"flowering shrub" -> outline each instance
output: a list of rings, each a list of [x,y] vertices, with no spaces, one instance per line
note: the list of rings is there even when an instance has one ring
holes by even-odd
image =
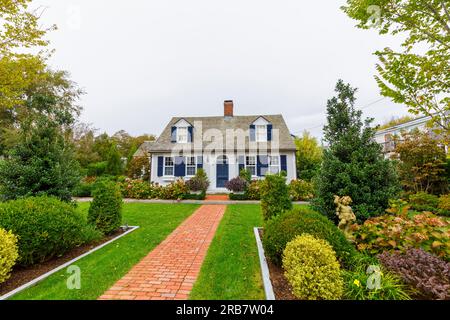
[[[450,263],[446,262],[431,254],[421,249],[410,249],[403,253],[391,253],[385,252],[379,255],[378,258],[385,268],[400,276],[403,281],[417,291],[417,298],[424,299],[450,299]]]
[[[233,192],[244,192],[246,189],[247,185],[247,181],[244,179],[238,176],[230,180],[225,183],[225,187],[229,190]]]
[[[158,191],[157,192],[158,196],[157,197],[161,199],[166,199],[175,200],[182,199],[185,194],[189,193],[189,190],[184,180],[183,179],[179,179],[173,182],[172,182],[166,186],[162,187],[158,187]]]
[[[313,196],[313,187],[312,183],[304,180],[299,179],[297,180],[292,180],[289,185],[289,192],[290,196],[293,201],[303,201],[311,199]]]
[[[404,251],[410,248],[421,248],[447,260],[450,260],[450,222],[429,212],[425,212],[411,216],[403,215],[396,216],[390,215],[385,215],[366,220],[363,225],[353,225],[352,228],[355,237],[355,241],[359,250],[366,251],[371,254],[377,254],[389,250],[397,250]]]
[[[120,183],[120,187],[122,194],[123,198],[144,199],[154,198],[154,192],[153,188],[151,184],[145,181],[141,180],[133,180],[127,177],[124,182]]]

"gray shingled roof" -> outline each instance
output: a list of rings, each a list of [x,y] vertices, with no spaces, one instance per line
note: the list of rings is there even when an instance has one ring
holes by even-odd
[[[155,142],[147,142],[142,145],[140,149],[142,148],[141,152],[145,151],[150,152],[168,152],[172,151],[174,147],[181,147],[181,145],[176,143],[171,143],[171,127],[181,120],[182,118],[194,126],[194,143],[182,144],[183,146],[192,148],[192,150],[199,151],[212,142],[210,141],[198,141],[196,124],[201,121],[203,133],[210,129],[215,129],[220,131],[225,138],[226,136],[226,129],[242,129],[248,133],[249,126],[258,118],[263,117],[273,125],[273,130],[278,129],[279,135],[279,151],[292,151],[296,149],[295,143],[283,118],[282,115],[254,115],[252,116],[239,116],[227,117],[221,116],[199,117],[173,117],[169,123]],[[238,150],[244,150],[255,149],[256,142],[249,143],[249,138],[247,133],[245,141],[245,146],[241,144],[234,148]],[[258,149],[266,148],[271,151],[272,143],[276,146],[273,140],[268,142],[262,142],[258,143]]]

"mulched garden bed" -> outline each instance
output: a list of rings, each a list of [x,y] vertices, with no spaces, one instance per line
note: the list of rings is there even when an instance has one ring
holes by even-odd
[[[27,283],[40,276],[77,257],[114,238],[124,233],[130,229],[124,229],[122,228],[110,235],[106,236],[101,240],[74,248],[62,256],[53,258],[45,262],[28,267],[21,267],[19,266],[14,268],[9,279],[0,285],[0,296],[5,294]]]
[[[293,295],[292,290],[290,285],[284,275],[284,270],[280,267],[274,264],[266,257],[266,260],[269,268],[270,278],[275,296],[276,300],[299,300]],[[259,233],[261,240],[263,235],[263,230],[259,229]]]

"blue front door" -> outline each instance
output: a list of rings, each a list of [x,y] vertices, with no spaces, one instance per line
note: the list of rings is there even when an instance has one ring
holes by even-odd
[[[216,169],[216,187],[219,188],[223,188],[225,187],[225,183],[229,180],[228,165],[228,161],[226,156],[220,156],[217,158]]]

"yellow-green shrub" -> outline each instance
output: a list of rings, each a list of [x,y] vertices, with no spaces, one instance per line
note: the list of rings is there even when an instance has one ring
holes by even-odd
[[[10,272],[16,261],[18,257],[17,238],[11,231],[7,232],[6,230],[0,228],[0,283],[6,281],[10,276]]]
[[[325,299],[326,300],[333,300],[340,299],[343,293],[343,281],[341,275],[340,266],[336,258],[335,252],[327,241],[321,239],[317,239],[307,233],[297,237],[286,245],[283,255],[283,267],[285,271],[285,275],[293,290],[293,294],[300,299],[311,300]]]
[[[443,215],[450,216],[450,194],[445,194],[447,195],[441,195],[439,199],[438,210],[439,208],[439,214]]]

